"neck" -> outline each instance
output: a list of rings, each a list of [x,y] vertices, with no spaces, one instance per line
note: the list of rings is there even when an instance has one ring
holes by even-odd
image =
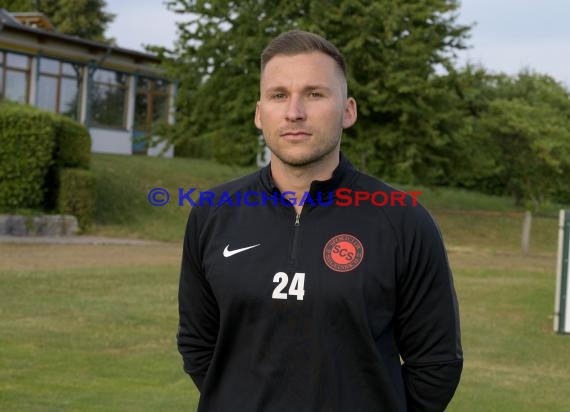
[[[299,201],[305,193],[309,191],[311,183],[316,180],[322,181],[330,179],[339,162],[339,151],[334,151],[317,162],[301,167],[292,166],[284,163],[274,157],[271,163],[271,169],[272,177],[277,187],[281,193],[287,192],[291,192],[295,193],[294,197]],[[302,206],[294,205],[295,210],[300,215]]]

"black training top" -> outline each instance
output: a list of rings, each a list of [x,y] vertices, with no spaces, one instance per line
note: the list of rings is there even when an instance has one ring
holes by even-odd
[[[389,197],[397,190],[382,182],[359,172],[341,154],[341,161],[330,180],[311,184],[310,194],[314,205],[307,200],[299,217],[292,206],[270,199],[272,194],[280,195],[272,180],[269,167],[213,189],[217,197],[213,205],[194,206],[189,218],[184,242],[179,294],[180,323],[177,338],[185,369],[200,390],[199,411],[210,412],[357,412],[442,411],[451,399],[458,384],[462,368],[462,355],[457,302],[446,254],[440,233],[429,213],[408,195],[404,204],[377,206],[367,200],[358,206],[339,206],[336,190],[340,188],[371,193],[382,191]],[[377,204],[384,198],[376,193]]]

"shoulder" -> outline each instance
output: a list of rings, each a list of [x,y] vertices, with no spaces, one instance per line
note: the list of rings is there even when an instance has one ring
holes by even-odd
[[[368,202],[383,212],[389,214],[395,218],[413,215],[418,211],[420,215],[428,212],[421,203],[421,191],[408,191],[393,186],[377,178],[358,171],[353,187],[354,192],[361,192],[366,193],[365,197],[369,197]]]
[[[358,171],[353,187],[354,192],[361,191],[369,194],[370,198],[367,202],[377,216],[388,220],[398,238],[405,243],[419,235],[434,237],[432,236],[441,237],[435,220],[427,209],[421,203],[422,191],[407,191],[393,186],[375,177],[359,172]]]
[[[355,190],[366,190],[372,193],[377,192],[382,192],[390,199],[395,197],[397,199],[401,198],[402,202],[388,203],[382,206],[369,205],[367,209],[372,216],[387,221],[398,246],[398,256],[401,262],[401,268],[400,272],[401,279],[406,279],[419,271],[429,268],[435,268],[442,273],[448,273],[449,267],[443,237],[437,223],[431,214],[420,202],[421,192],[410,193],[387,184],[373,177],[360,173],[354,185]]]

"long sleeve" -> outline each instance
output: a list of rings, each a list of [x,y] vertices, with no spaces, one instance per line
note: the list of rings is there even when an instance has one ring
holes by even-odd
[[[416,222],[404,231],[403,259],[405,268],[399,282],[397,326],[397,336],[400,353],[403,360],[402,371],[406,393],[408,412],[443,411],[453,396],[459,382],[463,364],[463,355],[461,345],[458,306],[451,273],[443,243],[438,229],[430,215],[421,206],[414,211]]]
[[[213,355],[219,327],[219,311],[216,300],[203,271],[200,249],[200,234],[198,210],[196,206],[191,212],[186,229],[183,246],[181,270],[179,289],[179,326],[177,336],[178,349],[183,358],[184,369],[191,377],[200,391]]]

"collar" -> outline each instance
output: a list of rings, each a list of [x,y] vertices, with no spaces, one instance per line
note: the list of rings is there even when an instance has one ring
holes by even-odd
[[[317,199],[318,192],[319,194],[320,192],[323,200],[328,199],[331,193],[334,195],[336,189],[350,186],[356,176],[357,171],[341,151],[339,158],[339,164],[335,169],[330,179],[322,181],[316,180],[311,183],[309,191],[310,196],[314,199]],[[260,178],[263,188],[268,192],[281,194],[274,181],[271,174],[270,164],[260,170]]]

